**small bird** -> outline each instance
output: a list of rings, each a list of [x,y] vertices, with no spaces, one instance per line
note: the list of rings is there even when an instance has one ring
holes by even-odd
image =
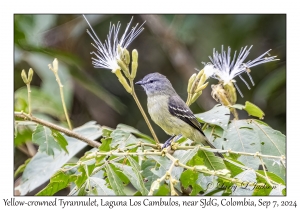
[[[173,136],[169,139],[171,139],[176,135],[182,135],[192,140],[205,146],[210,146],[211,148],[215,148],[209,141],[206,137],[201,128],[201,125],[196,118],[190,109],[186,104],[175,91],[170,82],[165,76],[159,73],[152,73],[147,75],[141,80],[135,83],[142,86],[145,91],[147,95],[147,101],[148,111],[153,121],[164,130],[167,134]],[[223,155],[219,153],[214,153],[217,155],[223,158]]]

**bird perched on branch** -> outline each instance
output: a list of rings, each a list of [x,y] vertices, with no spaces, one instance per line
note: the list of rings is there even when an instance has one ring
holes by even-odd
[[[145,91],[147,95],[147,101],[148,111],[150,115],[152,120],[164,130],[167,134],[173,136],[169,139],[173,139],[174,135],[182,135],[192,140],[205,146],[210,146],[211,148],[215,148],[209,141],[206,137],[201,128],[201,125],[196,118],[190,109],[186,104],[175,91],[170,82],[164,75],[157,73],[152,73],[147,75],[140,81],[136,82],[137,85],[141,85]],[[214,153],[219,156],[223,158],[223,155],[219,153]]]

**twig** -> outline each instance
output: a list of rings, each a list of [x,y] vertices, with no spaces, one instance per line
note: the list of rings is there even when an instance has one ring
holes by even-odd
[[[263,168],[264,173],[266,178],[267,183],[268,182],[271,187],[273,187],[273,184],[271,183],[266,171],[265,164],[262,158],[263,157],[259,157],[261,164]]]
[[[139,156],[152,155],[156,155],[160,156],[164,153],[162,152],[146,152],[148,151],[142,152],[115,152],[111,151],[109,152],[97,152],[97,155],[107,155],[122,156]]]
[[[141,112],[144,119],[154,139],[159,146],[160,144],[160,143],[156,135],[146,114],[145,113],[145,112],[140,103],[134,89],[133,79],[129,79],[130,81],[130,85],[132,89],[131,95],[132,95],[140,111]]]
[[[50,70],[53,72],[56,78],[56,80],[59,86],[61,99],[63,107],[64,112],[66,117],[67,122],[70,130],[72,130],[72,126],[70,121],[68,113],[65,102],[64,97],[63,90],[63,86],[60,80],[58,73],[58,62],[56,58],[55,58],[53,62],[53,66],[50,64],[48,65]]]
[[[14,112],[15,117],[17,117],[21,118],[25,120],[29,120],[45,126],[56,130],[61,132],[67,135],[68,136],[73,137],[84,142],[93,147],[97,148],[102,145],[101,144],[97,142],[90,140],[89,139],[78,134],[70,130],[59,126],[49,122],[43,120],[27,114],[22,112]]]
[[[275,159],[285,159],[285,156],[280,156],[266,155],[259,153],[253,153],[241,152],[229,150],[215,149],[210,148],[206,147],[199,146],[199,149],[212,152],[225,153],[235,154],[248,156],[261,157]],[[184,150],[193,149],[197,146],[181,146],[173,145],[172,148],[174,150]]]

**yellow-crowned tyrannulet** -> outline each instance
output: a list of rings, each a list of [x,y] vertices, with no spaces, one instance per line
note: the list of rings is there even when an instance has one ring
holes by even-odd
[[[186,137],[192,140],[205,146],[210,146],[211,148],[215,148],[209,141],[206,137],[201,128],[201,125],[185,102],[181,99],[172,86],[170,82],[165,76],[158,73],[152,73],[147,75],[141,80],[135,83],[142,86],[145,91],[147,95],[147,101],[148,111],[150,115],[152,120],[158,125],[168,134],[172,136],[181,134]],[[223,157],[220,153],[214,153],[219,156]]]

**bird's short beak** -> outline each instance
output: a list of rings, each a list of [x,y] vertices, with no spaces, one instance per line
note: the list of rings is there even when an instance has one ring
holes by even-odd
[[[141,80],[135,83],[137,85],[143,85],[143,81]]]

